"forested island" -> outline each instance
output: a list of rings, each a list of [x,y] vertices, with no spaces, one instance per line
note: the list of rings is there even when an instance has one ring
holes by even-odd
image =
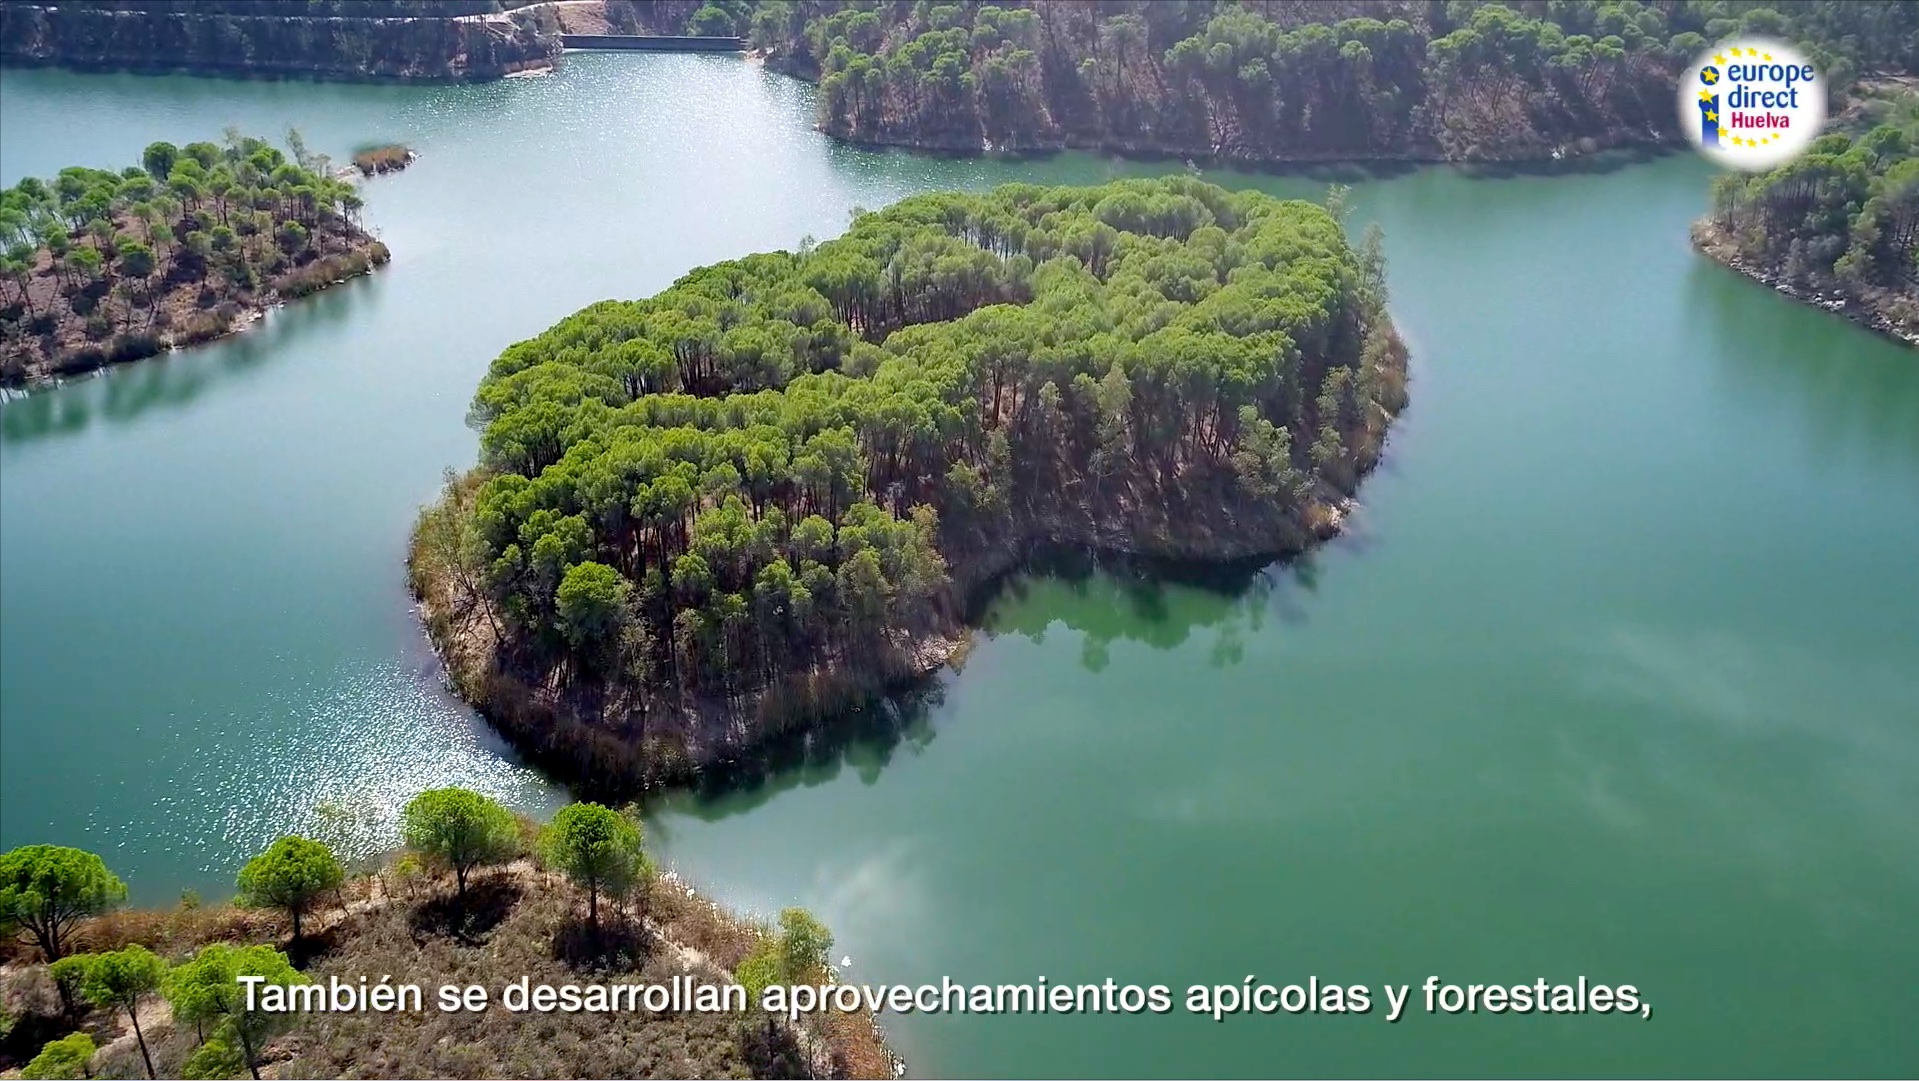
[[[75,165],[46,180],[28,177],[0,194],[0,384],[16,386],[144,357],[224,335],[281,300],[303,296],[388,262],[388,249],[360,226],[361,199],[351,184],[333,177],[324,155],[308,155],[296,132],[291,137],[293,158],[261,139],[229,132],[224,143],[150,144],[139,163],[117,172]]]
[[[822,1010],[791,1019],[758,1008],[765,986],[836,983],[829,959],[832,934],[804,909],[789,908],[765,924],[726,913],[653,865],[631,810],[572,803],[543,828],[475,791],[447,787],[418,794],[401,812],[405,848],[371,870],[350,871],[322,839],[282,837],[240,869],[232,903],[204,904],[192,893],[168,909],[126,909],[127,887],[94,852],[52,845],[27,845],[0,855],[0,1070],[23,1078],[498,1077],[895,1077],[897,1064],[869,1011]],[[524,979],[535,985],[583,987],[582,1010],[509,1010],[503,990]],[[486,1009],[445,1012],[437,999],[441,984],[487,988]],[[619,985],[676,985],[680,1005],[617,998]],[[420,986],[417,998],[402,998],[405,983]]]
[[[479,80],[551,66],[560,49],[557,24],[542,7],[519,12],[528,0],[184,0],[0,0],[0,58],[11,63],[49,63],[78,68],[409,80],[432,79]]]
[[[1887,100],[1884,121],[1859,134],[1835,133],[1822,136],[1805,155],[1760,175],[1725,174],[1714,182],[1711,213],[1693,226],[1693,242],[1709,256],[1781,291],[1839,313],[1909,345],[1919,346],[1919,96],[1908,93]]]
[[[1710,42],[1734,34],[1762,34],[1798,41],[1840,92],[1858,71],[1919,71],[1919,5],[1893,0],[1756,3],[1698,0],[1648,4],[1625,0],[1494,3],[1424,0],[1203,0],[1199,2],[854,4],[816,0],[660,0],[607,0],[608,14],[658,32],[745,35],[772,67],[818,82],[821,130],[854,141],[957,151],[1081,148],[1245,161],[1403,160],[1407,161],[1547,160],[1621,146],[1676,145],[1681,141],[1672,96],[1677,74]]]
[[[650,300],[601,302],[502,352],[479,389],[473,410],[484,426],[481,464],[421,516],[411,555],[412,581],[458,689],[535,760],[591,791],[623,792],[719,761],[774,733],[835,713],[938,667],[962,644],[970,601],[1022,558],[1048,547],[1210,563],[1293,554],[1334,532],[1357,481],[1378,459],[1389,420],[1405,405],[1405,354],[1386,316],[1379,233],[1350,249],[1337,208],[1239,193],[1184,176],[1075,189],[1012,184],[985,194],[926,194],[857,218],[843,238],[698,269]]]

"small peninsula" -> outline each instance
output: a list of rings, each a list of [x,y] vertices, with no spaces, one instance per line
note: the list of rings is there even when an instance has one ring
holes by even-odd
[[[1373,229],[1354,251],[1340,223],[1341,188],[1325,206],[1224,189],[1184,176],[1071,189],[1009,184],[986,194],[930,193],[857,218],[843,238],[698,269],[650,300],[601,302],[504,351],[476,395],[482,461],[420,517],[410,559],[413,586],[457,688],[532,759],[589,791],[628,792],[735,756],[769,736],[839,712],[939,668],[962,644],[972,603],[1005,572],[1039,550],[1060,549],[1209,563],[1293,554],[1334,533],[1360,477],[1378,461],[1389,421],[1405,405],[1405,353],[1386,315],[1381,236]]]
[[[1915,110],[1904,126],[1886,122],[1856,136],[1837,132],[1821,137],[1804,156],[1758,175],[1727,174],[1715,180],[1711,213],[1694,224],[1691,236],[1700,251],[1723,264],[1791,296],[1835,312],[1910,346],[1919,346],[1919,111],[1910,100],[1906,108]]]
[[[388,249],[363,229],[358,214],[363,203],[351,184],[331,176],[324,156],[308,155],[295,133],[292,158],[263,140],[230,133],[224,144],[156,142],[145,149],[141,163],[118,172],[75,166],[50,179],[27,178],[0,194],[0,384],[18,386],[74,374],[226,335],[284,299],[298,298],[387,263]]]
[[[95,852],[33,843],[0,854],[0,1076],[33,1078],[776,1077],[894,1078],[900,1068],[869,1008],[820,1009],[792,1018],[760,1009],[759,993],[767,984],[834,983],[831,932],[803,908],[786,908],[772,922],[745,918],[720,908],[653,863],[632,809],[572,803],[542,826],[469,789],[423,791],[400,811],[405,848],[370,868],[349,868],[321,838],[285,836],[243,864],[231,903],[203,903],[191,892],[167,908],[126,908],[127,886]],[[571,986],[581,995],[572,1008],[510,997],[524,980],[529,990]],[[485,1007],[446,1011],[438,997],[441,986],[486,988]],[[255,1001],[239,982],[257,976]]]

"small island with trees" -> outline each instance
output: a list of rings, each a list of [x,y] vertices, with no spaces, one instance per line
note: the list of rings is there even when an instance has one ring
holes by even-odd
[[[308,154],[296,133],[291,134],[292,157],[263,140],[230,132],[224,143],[153,143],[139,163],[118,172],[75,166],[50,179],[27,178],[0,194],[0,384],[16,386],[70,375],[226,335],[280,301],[300,297],[386,264],[389,250],[361,226],[361,199],[352,184],[331,176],[325,156]]]
[[[837,982],[829,961],[832,934],[805,909],[788,908],[773,922],[748,921],[720,909],[653,864],[634,813],[593,803],[570,803],[542,828],[476,791],[444,787],[420,793],[401,810],[401,849],[370,870],[352,871],[323,840],[281,837],[240,869],[232,904],[203,904],[191,893],[170,909],[126,908],[127,887],[94,852],[47,844],[24,845],[0,855],[0,1070],[21,1078],[474,1077],[896,1077],[898,1065],[868,1010],[809,1012],[796,1021],[758,1008],[765,986]],[[513,1011],[500,1003],[501,990],[524,979],[533,985],[584,986],[583,1009]],[[610,995],[620,985],[677,983],[700,1009],[618,1006]],[[487,1009],[446,1012],[433,1000],[441,984],[487,987]],[[331,995],[338,984],[361,993],[342,1008]],[[400,1000],[397,984],[419,984],[421,1001]]]
[[[384,144],[357,151],[352,157],[352,164],[364,178],[402,170],[409,166],[417,156],[409,147],[397,144]]]
[[[843,238],[698,269],[650,300],[601,302],[504,351],[477,392],[483,460],[420,517],[410,561],[413,585],[457,688],[535,761],[590,790],[624,793],[735,756],[767,736],[833,715],[939,668],[962,644],[972,603],[1006,571],[1047,549],[1218,564],[1294,554],[1336,531],[1359,478],[1378,460],[1389,420],[1405,405],[1405,352],[1386,317],[1383,260],[1376,228],[1355,251],[1341,226],[1343,189],[1324,207],[1177,177],[1071,189],[1012,184],[985,194],[929,193],[857,218]]]
[[[1907,114],[1853,136],[1842,132],[1821,136],[1804,156],[1757,175],[1726,174],[1714,182],[1711,212],[1692,227],[1694,245],[1713,259],[1794,297],[1829,309],[1908,345],[1919,346],[1919,96],[1908,95],[1890,103]]]

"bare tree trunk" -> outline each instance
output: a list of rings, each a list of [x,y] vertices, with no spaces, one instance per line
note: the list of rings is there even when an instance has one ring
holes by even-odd
[[[149,1078],[157,1078],[157,1074],[137,1016],[136,1003],[128,1003],[128,1010]]]

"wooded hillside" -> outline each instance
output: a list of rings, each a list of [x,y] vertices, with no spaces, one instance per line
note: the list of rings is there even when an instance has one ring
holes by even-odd
[[[1860,70],[1914,70],[1919,63],[1919,5],[1895,1],[1794,2],[1530,0],[1501,4],[1462,0],[1228,0],[990,3],[849,3],[832,0],[770,0],[766,3],[609,0],[608,12],[664,32],[745,33],[776,67],[820,82],[820,126],[833,135],[862,141],[963,150],[1081,147],[1251,160],[1392,159],[1428,160],[1525,159],[1577,154],[1609,146],[1672,143],[1679,138],[1672,98],[1676,73],[1711,41],[1742,32],[1801,41],[1835,86],[1842,87]]]
[[[50,63],[83,68],[112,68],[402,79],[486,79],[550,64],[560,51],[556,26],[536,8],[489,20],[455,18],[522,6],[514,0],[214,0],[203,2],[178,0],[0,0],[0,57],[14,63]]]
[[[1909,344],[1919,344],[1919,98],[1908,96],[1889,102],[1899,114],[1858,135],[1835,133],[1821,137],[1808,153],[1771,171],[1755,175],[1727,174],[1715,180],[1712,213],[1694,228],[1695,239],[1708,253],[1793,294],[1834,307]]]

